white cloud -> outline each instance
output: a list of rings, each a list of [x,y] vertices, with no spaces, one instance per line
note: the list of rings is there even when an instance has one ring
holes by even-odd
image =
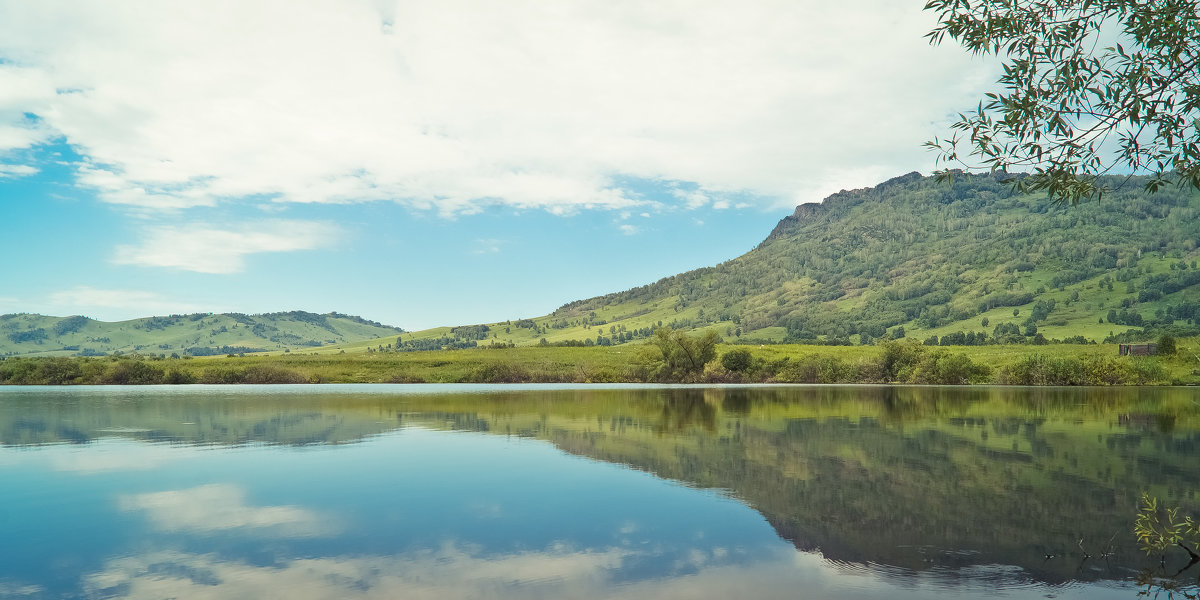
[[[687,190],[675,189],[671,192],[675,197],[683,201],[685,208],[693,210],[703,207],[710,202],[710,198],[707,194],[700,190]]]
[[[330,245],[336,241],[340,231],[335,227],[321,222],[277,220],[245,225],[234,230],[222,229],[207,225],[169,226],[150,227],[139,245],[121,245],[117,247],[113,263],[170,268],[206,273],[224,274],[240,272],[245,268],[245,255],[269,252],[281,252],[313,249]]]
[[[146,0],[97,3],[46,0],[6,3],[0,26],[0,79],[0,150],[28,147],[59,135],[85,158],[78,179],[109,202],[138,207],[187,208],[250,195],[280,202],[346,202],[391,200],[448,214],[472,212],[494,202],[567,214],[582,207],[627,208],[641,203],[637,193],[620,185],[627,178],[690,182],[711,193],[742,191],[791,205],[843,187],[861,187],[931,162],[920,146],[952,112],[973,104],[981,84],[993,78],[957,48],[929,48],[921,37],[935,22],[919,4],[877,0],[848,4],[768,0],[750,3],[733,0],[614,3],[605,0],[482,2],[471,0],[405,3],[359,0],[168,3]]]
[[[125,511],[143,511],[156,527],[164,531],[186,531],[203,533],[246,528],[256,529],[258,535],[272,533],[282,536],[308,536],[330,534],[333,530],[332,524],[313,511],[293,506],[251,506],[246,504],[244,489],[228,484],[209,484],[187,489],[123,496],[118,499],[118,506]]]
[[[104,319],[109,318],[128,318],[143,317],[149,314],[166,314],[195,312],[212,309],[193,304],[172,300],[156,292],[122,289],[98,289],[87,286],[78,286],[71,289],[51,293],[47,298],[47,310],[52,314],[82,314]]]
[[[639,232],[639,228],[633,225],[627,224],[623,224],[618,227],[622,233],[626,235],[633,235]]]
[[[27,165],[10,165],[0,164],[0,178],[13,177],[22,177],[37,174],[40,170],[38,168]]]
[[[10,150],[27,148],[32,145],[44,142],[51,136],[51,131],[38,121],[30,119],[27,114],[32,108],[45,106],[55,93],[50,77],[44,70],[36,68],[26,68],[0,63],[0,155]],[[0,177],[7,173],[11,175],[28,174],[19,172],[21,166],[0,164]],[[0,50],[1,58],[4,50]]]

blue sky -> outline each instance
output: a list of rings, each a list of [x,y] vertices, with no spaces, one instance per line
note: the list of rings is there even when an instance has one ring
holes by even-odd
[[[409,3],[380,0],[293,3],[27,2],[0,1],[0,232],[10,256],[0,290],[0,312],[79,314],[106,320],[190,311],[341,311],[410,329],[542,315],[571,300],[617,291],[734,257],[754,247],[797,204],[934,165],[920,143],[940,133],[955,111],[971,106],[993,73],[954,47],[930,48],[920,36],[935,24],[919,5],[880,0],[840,8],[817,2],[510,2]]]

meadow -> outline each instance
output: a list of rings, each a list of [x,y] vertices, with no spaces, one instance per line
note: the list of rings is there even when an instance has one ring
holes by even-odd
[[[134,354],[102,357],[10,357],[0,360],[0,384],[33,385],[109,384],[428,383],[598,383],[621,382],[745,383],[888,383],[1061,385],[1200,385],[1200,339],[1181,339],[1173,356],[1119,357],[1116,344],[1081,344],[957,346],[925,346],[913,340],[883,342],[873,346],[837,346],[786,344],[756,346],[720,344],[703,370],[671,375],[668,380],[656,376],[655,362],[662,358],[653,344],[579,347],[537,346],[403,352],[302,353],[229,355],[218,357],[170,358]],[[729,354],[743,353],[743,361],[725,360]]]

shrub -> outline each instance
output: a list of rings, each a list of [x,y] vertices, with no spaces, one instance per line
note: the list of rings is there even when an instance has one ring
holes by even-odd
[[[911,340],[903,341],[888,340],[880,343],[881,353],[880,360],[880,367],[885,381],[908,381],[913,369],[920,361],[926,350],[923,346]]]
[[[290,370],[268,365],[258,365],[249,368],[244,371],[241,376],[241,382],[249,384],[291,384],[306,383],[308,379],[299,373]]]
[[[991,373],[990,367],[974,363],[970,358],[962,354],[938,351],[927,354],[914,369],[911,378],[911,383],[954,385],[962,385],[985,382]]]
[[[1073,358],[1051,357],[1039,354],[1035,354],[1023,358],[1013,365],[1002,370],[1000,378],[1000,383],[1023,385],[1082,385],[1086,383],[1086,373],[1082,362]]]
[[[1175,355],[1177,351],[1175,337],[1164,333],[1157,341],[1157,353],[1166,356],[1171,356]]]
[[[196,383],[197,379],[194,374],[176,369],[170,369],[167,373],[163,380],[163,383],[170,384],[191,384]]]
[[[137,360],[122,360],[114,363],[102,376],[101,382],[107,384],[139,385],[144,384],[157,384],[163,382],[163,373],[162,369]]]
[[[502,362],[494,362],[483,365],[477,369],[469,376],[464,378],[463,382],[496,383],[520,383],[533,381],[533,375],[524,368],[520,366]]]
[[[852,383],[858,381],[857,369],[852,365],[837,357],[829,356],[809,355],[792,361],[782,369],[776,376],[776,381],[787,383]]]
[[[721,364],[726,370],[739,373],[744,372],[749,368],[752,362],[752,357],[750,351],[743,349],[732,349],[721,356]]]
[[[200,377],[200,383],[209,384],[234,384],[243,382],[243,376],[240,371],[227,367],[211,367],[204,370]]]

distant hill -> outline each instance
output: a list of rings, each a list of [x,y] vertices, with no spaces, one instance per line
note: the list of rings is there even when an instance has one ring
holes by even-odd
[[[251,315],[235,313],[218,314],[204,313],[152,317],[116,322],[97,321],[83,316],[56,317],[33,314],[0,314],[0,355],[71,355],[94,356],[118,352],[188,356],[304,349],[396,335],[404,330],[354,316],[337,313],[318,314],[300,311]]]
[[[1051,202],[1041,195],[1014,195],[1010,186],[991,176],[960,176],[950,185],[911,172],[871,188],[838,192],[819,204],[803,204],[782,220],[757,248],[725,263],[676,275],[630,290],[573,302],[544,317],[419,332],[405,337],[404,347],[502,343],[524,344],[549,343],[616,344],[643,338],[659,323],[685,329],[715,328],[728,341],[814,341],[822,343],[856,343],[898,334],[953,343],[1032,342],[1055,338],[1080,342],[1144,338],[1165,330],[1184,335],[1200,334],[1200,271],[1196,265],[1200,236],[1200,196],[1189,189],[1169,188],[1147,195],[1139,178],[1113,178],[1106,183],[1115,189],[1100,201],[1071,207]]]

